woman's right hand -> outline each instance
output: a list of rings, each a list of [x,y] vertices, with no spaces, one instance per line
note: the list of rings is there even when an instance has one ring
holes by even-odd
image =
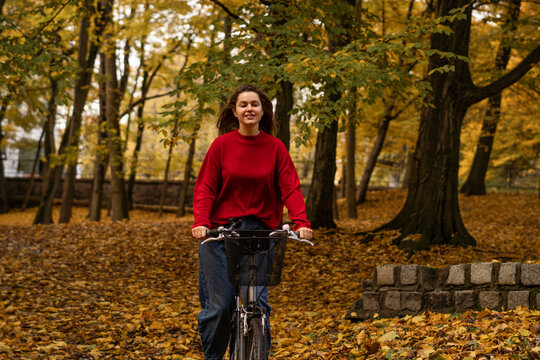
[[[192,228],[192,236],[197,239],[202,239],[206,237],[206,233],[209,229],[207,227],[203,226],[197,226],[199,227]]]

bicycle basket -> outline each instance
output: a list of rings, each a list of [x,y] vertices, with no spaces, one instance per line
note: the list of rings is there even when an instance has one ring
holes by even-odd
[[[239,238],[229,238],[225,239],[225,244],[227,256],[228,272],[229,279],[232,284],[238,286],[273,286],[280,283],[282,266],[286,245],[286,238],[268,238],[268,232],[262,237],[260,233],[254,232],[248,232],[244,231]]]

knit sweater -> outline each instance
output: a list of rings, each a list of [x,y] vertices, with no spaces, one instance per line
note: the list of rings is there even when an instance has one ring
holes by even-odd
[[[221,136],[214,140],[205,157],[197,178],[193,200],[194,226],[204,226],[211,228],[226,224],[231,217],[257,216],[269,229],[276,229],[280,224],[284,206],[287,207],[290,219],[295,223],[295,229],[302,227],[310,227],[295,167],[285,146],[280,140],[262,131],[257,136],[243,136],[236,130]]]

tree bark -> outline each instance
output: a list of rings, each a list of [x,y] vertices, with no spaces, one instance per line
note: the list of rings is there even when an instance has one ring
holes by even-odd
[[[176,118],[175,121],[173,130],[171,134],[171,141],[169,145],[168,154],[166,165],[162,187],[159,205],[158,217],[161,217],[163,213],[163,207],[167,189],[168,185],[168,178],[170,166],[172,155],[172,151],[175,145],[174,138],[176,137],[178,128],[178,118]]]
[[[188,155],[184,171],[184,175],[178,205],[177,217],[185,216],[186,212],[185,211],[187,196],[188,191],[191,180],[192,166],[195,152],[196,144],[196,137],[194,136],[190,143]]]
[[[129,218],[128,214],[123,175],[123,160],[119,121],[120,88],[117,77],[116,56],[116,45],[112,35],[109,31],[105,36],[105,43],[107,47],[105,54],[106,88],[106,104],[107,132],[109,156],[109,165],[111,177],[111,220],[116,221]],[[105,8],[112,8],[113,0],[101,0]]]
[[[5,178],[4,163],[3,153],[1,151],[1,146],[0,148],[0,199],[1,203],[0,212],[3,213],[7,212],[9,209],[9,202],[7,195]],[[4,137],[3,132],[3,127],[2,123],[7,109],[8,103],[9,102],[7,97],[2,99],[2,103],[0,106],[0,145],[2,142]]]
[[[394,242],[402,247],[413,249],[427,249],[432,244],[475,245],[476,241],[468,232],[463,223],[459,209],[458,194],[458,177],[460,138],[460,132],[463,118],[469,106],[487,97],[494,95],[513,83],[526,73],[540,58],[540,47],[538,47],[510,72],[487,86],[480,88],[474,86],[467,62],[457,59],[445,59],[436,54],[430,57],[428,69],[430,73],[428,78],[432,91],[428,99],[432,106],[425,106],[421,111],[420,125],[406,202],[398,215],[379,229],[398,229],[401,234]],[[471,20],[471,0],[437,0],[436,5],[436,17],[448,15],[451,9],[465,7],[466,19],[446,23],[453,31],[448,35],[440,33],[431,35],[431,48],[464,56],[468,56]],[[446,65],[454,66],[454,71],[446,72],[431,71]]]
[[[138,163],[138,158],[140,150],[142,146],[142,142],[144,131],[144,122],[143,118],[144,108],[145,103],[144,102],[139,105],[137,113],[137,134],[135,146],[133,152],[132,160],[130,166],[130,173],[128,181],[127,192],[128,208],[131,210],[133,207],[133,191],[136,178],[137,169]]]
[[[92,221],[100,221],[102,208],[103,196],[103,185],[109,158],[108,153],[103,149],[107,141],[107,134],[106,129],[107,125],[106,110],[106,85],[105,81],[100,81],[99,88],[99,95],[100,113],[97,132],[97,146],[96,157],[94,163],[94,175],[91,198],[89,204],[89,219]],[[101,55],[100,68],[100,72],[102,80],[105,76],[105,57],[103,53]]]
[[[357,204],[361,204],[366,201],[366,197],[369,181],[374,169],[379,155],[383,147],[384,142],[390,122],[392,118],[391,114],[393,107],[385,107],[385,113],[379,123],[378,130],[375,142],[370,153],[362,175],[356,198]]]
[[[334,110],[329,110],[334,113],[329,114],[334,120],[321,131],[318,132],[316,146],[313,172],[311,184],[306,203],[306,209],[308,218],[311,222],[312,228],[335,228],[334,214],[332,202],[334,198],[335,186],[334,182],[336,170],[336,155],[338,124],[338,117]],[[342,29],[334,29],[329,26],[330,32],[328,46],[329,52],[334,52],[346,44],[349,39],[343,37],[341,32],[343,28],[349,30],[352,26],[352,16],[356,0],[348,0],[340,3],[349,8],[340,12],[339,22],[341,23]],[[342,95],[340,91],[336,90],[338,88],[337,83],[327,78],[324,93],[326,103],[334,103],[340,100]]]
[[[356,168],[355,164],[356,142],[357,102],[356,88],[352,88],[351,93],[354,97],[351,103],[349,114],[349,118],[347,122],[347,130],[346,137],[347,135],[346,152],[346,168],[345,193],[347,209],[347,218],[352,219],[357,218],[355,195],[356,189]]]
[[[500,93],[489,98],[482,125],[481,133],[479,138],[474,157],[468,176],[460,191],[467,195],[486,195],[485,180],[494,138],[500,117],[500,111],[502,94]],[[509,61],[512,45],[513,36],[507,32],[512,33],[516,28],[516,22],[519,17],[521,0],[511,0],[509,4],[508,14],[503,25],[503,36],[498,48],[495,63],[495,72],[500,75],[506,68]]]
[[[317,138],[313,173],[310,188],[306,202],[307,217],[311,222],[312,228],[336,228],[336,223],[334,222],[333,205],[334,192],[335,190],[334,180],[336,169],[336,152],[338,125],[337,121],[333,121],[330,125],[318,133]],[[331,100],[337,101],[337,95],[332,93]]]
[[[82,115],[86,103],[92,77],[95,60],[99,51],[100,43],[96,41],[90,43],[89,36],[90,22],[93,10],[92,2],[86,0],[84,4],[86,13],[82,20],[80,28],[79,38],[78,61],[79,71],[74,91],[73,109],[70,121],[72,125],[69,129],[67,168],[63,186],[62,203],[60,212],[59,223],[68,223],[71,217],[74,196],[76,169],[78,158],[78,150],[80,138],[80,130],[82,123]],[[99,26],[96,30],[98,36],[103,32],[104,26],[98,22]],[[112,11],[104,6],[102,16],[105,16],[104,20],[108,18],[107,11]]]
[[[281,81],[279,84],[279,89],[277,94],[276,113],[276,121],[278,128],[277,138],[283,142],[287,149],[291,148],[290,147],[290,112],[292,109],[294,104],[293,97],[293,83],[289,81]]]

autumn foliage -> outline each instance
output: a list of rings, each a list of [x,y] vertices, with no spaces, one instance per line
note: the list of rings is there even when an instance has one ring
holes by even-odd
[[[16,211],[0,216],[0,269],[0,359],[202,359],[195,317],[199,309],[197,289],[197,244],[189,235],[190,217],[176,219],[173,215],[160,219],[152,213],[133,212],[130,221],[93,223],[85,220],[86,209],[78,208],[72,224],[30,226],[35,208],[22,213]],[[338,221],[338,230],[317,230],[315,248],[297,244],[288,245],[281,284],[271,289],[273,344],[271,359],[421,359],[469,359],[511,358],[532,359],[540,357],[540,312],[522,308],[500,312],[487,310],[460,314],[425,313],[402,318],[380,319],[352,323],[344,319],[347,309],[362,295],[361,281],[370,276],[374,266],[387,263],[432,265],[438,267],[461,263],[484,261],[540,262],[540,200],[532,195],[493,195],[460,198],[462,213],[467,227],[479,243],[476,248],[455,248],[448,246],[433,246],[430,250],[411,254],[392,245],[393,233],[384,233],[370,243],[363,244],[357,232],[368,230],[390,219],[401,208],[405,195],[402,191],[369,192],[367,202],[359,208],[359,220]]]

